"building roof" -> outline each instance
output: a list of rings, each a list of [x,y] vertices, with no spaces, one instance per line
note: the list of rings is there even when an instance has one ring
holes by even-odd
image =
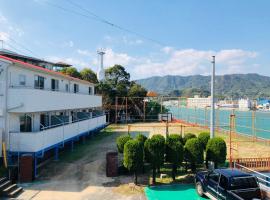
[[[58,76],[69,79],[70,80],[76,81],[87,84],[95,84],[81,79],[69,76],[64,74],[60,72],[52,71],[54,70],[49,70],[49,69],[38,66],[28,63],[18,60],[11,58],[6,56],[0,55],[0,59],[6,60],[14,63],[29,69],[35,70],[49,74],[55,75]]]

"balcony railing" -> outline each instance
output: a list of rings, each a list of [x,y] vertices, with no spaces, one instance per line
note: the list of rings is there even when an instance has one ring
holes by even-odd
[[[105,125],[106,123],[106,115],[96,117],[89,119],[83,120],[52,128],[41,131],[35,132],[11,132],[10,135],[9,150],[12,152],[38,152],[49,148],[55,145],[60,144],[64,144],[64,142],[70,139],[86,132]]]

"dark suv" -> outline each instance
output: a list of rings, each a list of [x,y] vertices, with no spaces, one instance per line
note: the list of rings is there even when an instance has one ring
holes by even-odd
[[[246,200],[261,199],[261,194],[258,182],[256,177],[242,171],[235,169],[216,169],[212,171],[206,171],[198,172],[195,177],[195,181],[197,193],[201,196],[203,196],[208,193],[209,193],[217,199],[226,200]]]

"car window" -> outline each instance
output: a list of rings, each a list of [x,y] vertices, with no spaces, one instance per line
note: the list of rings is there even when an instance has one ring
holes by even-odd
[[[223,175],[221,175],[220,178],[219,186],[223,188],[223,189],[227,189],[228,181],[228,179]]]
[[[251,176],[249,177],[238,177],[232,178],[231,185],[231,189],[234,190],[239,189],[256,188],[258,187],[257,181],[255,177]]]
[[[208,176],[209,180],[211,180],[218,183],[219,179],[219,173],[212,171],[214,172],[211,172]]]

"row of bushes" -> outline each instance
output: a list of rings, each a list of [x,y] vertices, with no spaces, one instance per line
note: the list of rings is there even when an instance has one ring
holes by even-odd
[[[164,162],[171,163],[172,171],[172,177],[174,181],[177,172],[177,168],[182,165],[183,161],[186,163],[186,170],[188,167],[187,163],[189,163],[192,171],[195,172],[197,164],[203,164],[205,157],[206,165],[207,165],[208,161],[213,161],[216,167],[220,164],[224,163],[226,158],[226,144],[223,139],[218,137],[211,139],[208,132],[202,132],[197,138],[195,134],[187,133],[183,138],[179,135],[175,134],[170,134],[166,140],[162,135],[155,135],[149,138],[141,134],[137,135],[133,140],[129,135],[121,136],[117,139],[117,146],[119,153],[124,153],[124,159],[123,163],[125,167],[129,170],[134,172],[135,178],[135,183],[137,183],[137,174],[143,167],[144,161],[151,164],[152,170],[153,184],[156,180],[156,173],[164,163]]]

